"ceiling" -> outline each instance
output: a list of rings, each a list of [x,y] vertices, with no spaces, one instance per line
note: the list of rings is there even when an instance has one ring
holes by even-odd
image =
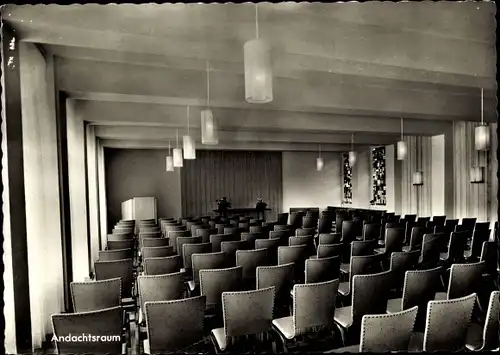
[[[274,101],[267,104],[247,104],[244,99],[243,44],[255,36],[255,5],[249,4],[39,5],[8,5],[2,9],[2,17],[12,25],[23,41],[38,43],[45,52],[55,56],[56,85],[75,101],[75,110],[83,119],[96,127],[96,133],[106,146],[120,148],[165,148],[169,139],[175,139],[177,127],[183,135],[187,126],[187,104],[190,108],[190,131],[200,140],[200,111],[206,107],[206,63],[210,63],[210,105],[221,127],[219,149],[316,150],[347,151],[353,134],[357,147],[394,143],[398,140],[403,116],[405,133],[413,135],[434,135],[444,132],[454,120],[480,121],[480,89],[484,88],[484,120],[496,122],[496,40],[495,4],[491,2],[399,2],[347,3],[259,3],[259,35],[271,44],[273,53]]]

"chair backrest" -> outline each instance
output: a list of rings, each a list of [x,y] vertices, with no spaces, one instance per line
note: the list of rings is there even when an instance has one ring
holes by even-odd
[[[430,268],[437,267],[440,261],[440,253],[443,248],[446,244],[446,237],[444,233],[426,233],[423,238],[423,241],[421,253],[422,260],[421,263],[422,267],[426,268]]]
[[[285,225],[287,224],[289,215],[288,213],[278,213],[277,216],[277,220],[278,224]]]
[[[433,221],[435,226],[444,226],[446,220],[446,216],[433,216],[432,221],[432,223]]]
[[[351,313],[353,321],[353,325],[359,325],[363,316],[371,314],[385,314],[386,312],[388,298],[391,281],[391,273],[389,271],[381,273],[364,275],[354,275],[352,282],[352,302]]]
[[[133,281],[133,259],[122,259],[124,260],[110,261],[98,261],[94,262],[94,267],[96,280],[98,281],[116,278],[121,278],[122,284],[122,298],[127,298],[131,296]]]
[[[488,241],[490,236],[491,230],[489,229],[482,230],[477,228],[478,223],[474,232],[473,233],[471,245],[471,259],[477,260],[480,258],[483,245],[483,243]]]
[[[234,258],[235,254],[237,250],[243,250],[248,249],[248,244],[244,241],[238,240],[240,241],[225,241],[221,243],[221,251],[226,253],[229,259],[233,261],[234,264],[235,260]]]
[[[269,234],[269,239],[275,239],[279,238],[282,243],[286,243],[287,246],[288,242],[288,238],[290,237],[290,230],[280,230],[278,231],[270,231]]]
[[[431,219],[431,217],[418,217],[416,223],[417,226],[426,227],[427,221],[428,223]]]
[[[490,351],[498,348],[500,344],[499,336],[500,308],[500,291],[493,291],[490,295],[484,328],[483,331],[483,344],[480,350],[483,351],[489,350]]]
[[[205,243],[210,242],[210,235],[214,235],[218,233],[218,230],[214,228],[210,228],[206,229],[197,229],[196,232],[196,236],[201,237],[202,239],[202,243]]]
[[[468,231],[462,231],[460,232],[455,232],[451,233],[451,234],[448,246],[448,259],[452,262],[459,262],[463,260],[464,256],[464,252],[467,244],[467,240],[469,233]]]
[[[406,271],[415,269],[418,263],[420,255],[420,250],[404,252],[394,252],[391,254],[390,267],[391,272],[393,276],[394,285],[398,286],[403,284],[405,277]]]
[[[316,229],[318,222],[318,218],[315,216],[304,216],[302,219],[302,223],[301,227],[307,229]]]
[[[345,244],[349,244],[356,239],[356,225],[354,221],[350,220],[343,220],[341,229],[342,237],[342,242]]]
[[[474,217],[472,218],[462,218],[462,222],[461,225],[462,225],[472,232],[474,229],[477,220],[478,219]]]
[[[258,234],[267,235],[268,231],[269,231],[268,228],[261,226],[250,226],[249,229],[249,233],[252,234]]]
[[[407,351],[409,346],[410,340],[417,314],[418,306],[413,307],[396,313],[375,315],[366,315],[362,316],[361,331],[360,352],[385,353],[396,351]]]
[[[143,238],[142,241],[142,245],[143,249],[145,247],[149,248],[152,247],[165,247],[169,246],[169,239],[167,238]]]
[[[224,327],[224,333],[226,338],[265,333],[271,329],[271,324],[273,317],[275,291],[273,286],[268,288],[249,291],[232,292],[228,291],[223,291],[222,296]]]
[[[427,303],[435,298],[436,292],[440,291],[441,283],[441,275],[443,274],[443,270],[440,266],[436,268],[427,270],[415,270],[407,271],[405,276],[402,299],[402,310],[406,310],[415,306],[419,306],[419,310],[417,320],[418,325],[420,326],[425,318]]]
[[[178,299],[182,298],[184,291],[184,273],[182,272],[160,275],[138,276],[137,281],[138,279],[139,299],[141,308],[144,310],[144,303],[151,301],[165,301]]]
[[[404,240],[405,234],[405,230],[401,228],[387,228],[385,232],[385,253],[390,254],[394,252],[398,252],[402,251]]]
[[[229,234],[216,234],[210,236],[210,241],[212,244],[212,252],[220,252],[221,250],[221,244],[222,242],[231,241],[235,241],[236,239],[235,235]]]
[[[122,330],[123,320],[122,307],[118,306],[101,310],[87,312],[58,314],[52,315],[52,323],[54,335],[59,339],[64,339],[56,342],[57,354],[118,354],[122,353]],[[98,341],[82,338],[83,341],[73,341],[72,338],[76,335],[82,335],[95,334],[104,340]]]
[[[319,219],[318,224],[318,232],[319,234],[323,233],[327,233],[328,234],[332,232],[332,221],[329,217],[325,216],[324,218],[323,216]]]
[[[313,283],[317,283],[329,281],[334,280],[339,278],[340,274],[340,256],[329,257],[312,259],[307,259],[305,262],[305,284]]]
[[[256,271],[257,267],[261,266],[265,266],[269,265],[268,249],[258,249],[254,250],[236,250],[236,265],[242,267],[242,271],[243,279],[256,279]]]
[[[177,252],[181,257],[183,261],[183,245],[186,244],[197,244],[202,242],[202,238],[200,237],[180,237],[178,238],[177,239]]]
[[[294,263],[285,264],[274,266],[258,266],[256,273],[256,289],[262,289],[274,286],[275,290],[276,298],[281,299],[288,299],[290,290],[292,286],[293,282],[294,274]]]
[[[186,244],[182,244],[183,265],[184,269],[192,269],[192,255],[195,254],[211,253],[212,249],[212,245],[209,241],[208,243]]]
[[[349,274],[349,278],[352,284],[353,277],[357,275],[373,274],[381,272],[384,269],[382,264],[385,258],[384,254],[379,254],[377,255],[355,256],[351,258],[351,261],[349,266],[350,270]]]
[[[478,263],[462,264],[453,264],[451,267],[450,277],[448,286],[447,299],[451,300],[469,295],[480,289],[480,287],[485,266],[485,262],[476,262]]]
[[[192,261],[193,282],[198,283],[199,281],[199,271],[206,269],[213,269],[224,268],[226,265],[226,253],[222,252],[215,252],[209,253],[198,254],[196,253],[191,255]]]
[[[177,252],[177,238],[182,237],[188,237],[190,236],[190,232],[188,231],[168,231],[169,244],[173,247],[173,250],[176,254]]]
[[[147,258],[153,258],[166,257],[174,255],[174,247],[172,246],[163,246],[161,247],[143,247],[141,250],[141,254],[144,259]]]
[[[331,329],[334,325],[334,318],[336,299],[339,283],[339,279],[329,281],[305,284],[296,284],[293,288],[293,321],[294,335],[297,336],[310,332],[314,332],[323,329]]]
[[[307,236],[311,236],[315,235],[315,228],[298,228],[297,230],[296,228],[295,235],[296,237]]]
[[[294,212],[290,213],[290,222],[289,220],[290,225],[294,228],[300,228],[302,224],[302,218],[304,215],[304,213],[302,212]]]
[[[126,239],[122,240],[108,240],[107,243],[107,249],[110,250],[116,250],[131,249],[134,247],[135,241],[134,239]]]
[[[485,273],[492,275],[496,275],[497,271],[498,259],[498,244],[494,240],[489,242],[484,242],[483,245],[480,261],[485,262]]]
[[[474,227],[474,231],[485,231],[490,229],[490,222],[476,222]]]
[[[406,214],[404,218],[405,221],[410,222],[415,222],[417,217],[417,215],[415,214]]]
[[[374,250],[377,246],[377,241],[373,240],[370,240],[366,241],[355,241],[351,242],[351,257],[354,256],[361,256],[370,255],[374,254]]]
[[[133,239],[134,237],[132,233],[128,233],[124,234],[108,234],[107,237],[107,241],[123,241]]]
[[[144,266],[144,271],[145,275],[161,275],[173,273],[179,271],[181,266],[181,260],[179,255],[173,255],[175,256],[146,258],[143,260]]]
[[[282,246],[278,247],[278,265],[281,265],[293,262],[297,265],[298,264],[303,264],[307,257],[307,253],[308,245],[297,245],[295,246]]]
[[[223,292],[237,291],[241,288],[242,271],[242,267],[240,266],[222,269],[204,269],[199,271],[200,289],[201,295],[206,295],[206,302],[207,306],[215,306],[217,309],[221,304],[221,296]]]
[[[305,245],[314,247],[314,237],[311,235],[307,235],[309,236],[293,236],[289,237],[288,241],[289,241],[288,245],[291,246],[301,245]]]
[[[242,231],[236,226],[232,226],[234,227],[225,227],[224,230],[224,234],[235,235],[233,236],[238,236],[238,240],[240,236]]]
[[[84,312],[100,310],[115,307],[121,305],[121,278],[113,278],[105,280],[86,282],[71,282],[70,284],[73,308],[74,312]]]
[[[421,249],[421,248],[423,241],[423,237],[427,230],[425,227],[420,226],[416,226],[411,229],[410,242],[410,250],[414,250]]]
[[[133,257],[133,251],[130,247],[130,249],[126,249],[110,250],[99,251],[99,261],[106,261],[121,260],[131,258]]]
[[[261,238],[263,238],[263,235],[259,233],[249,233],[243,232],[245,233],[241,233],[241,240],[246,242],[248,246],[249,249],[251,249],[255,248],[255,240]]]
[[[192,224],[190,227],[191,235],[192,237],[196,237],[197,235],[197,230],[200,229],[207,229],[210,227],[205,225],[204,225],[200,222],[195,223],[197,224]]]
[[[168,301],[146,302],[145,307],[145,314],[148,338],[151,354],[171,352],[176,351],[202,340],[203,338],[203,322],[206,305],[206,300],[205,296],[199,296],[197,297]]]
[[[423,352],[442,351],[460,351],[464,349],[465,345],[467,329],[472,315],[473,309],[476,299],[476,294],[474,293],[458,299],[438,301],[430,301],[427,308],[426,325],[424,335]]]
[[[459,219],[446,219],[444,224],[445,232],[446,233],[448,234],[454,231],[455,226],[458,225],[459,221]]]
[[[381,231],[382,227],[380,224],[368,223],[363,226],[363,240],[367,241],[370,240],[379,240],[381,236]]]
[[[336,256],[341,256],[343,246],[342,242],[338,244],[319,244],[317,248],[317,258],[322,258]]]
[[[318,240],[319,244],[336,244],[341,243],[342,236],[341,233],[321,233],[320,235],[319,233]]]

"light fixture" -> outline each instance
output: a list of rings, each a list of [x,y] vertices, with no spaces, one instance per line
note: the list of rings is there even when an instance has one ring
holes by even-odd
[[[201,111],[201,126],[202,144],[209,145],[217,145],[218,143],[217,122],[213,115],[212,111],[210,109],[210,84],[209,67],[209,63],[207,62],[206,70],[207,72],[207,108]]]
[[[484,183],[484,168],[480,166],[474,166],[476,167],[472,167],[470,171],[470,182],[473,183]]]
[[[352,134],[351,137],[351,150],[349,153],[348,158],[349,164],[352,168],[356,163],[357,159],[357,153],[358,152],[354,151],[354,134]]]
[[[397,160],[405,160],[405,159],[407,155],[407,145],[405,141],[404,142],[403,131],[403,118],[401,118],[401,140],[397,142]]]
[[[167,157],[166,158],[166,171],[174,171],[173,158],[171,155],[171,151],[170,140],[169,141],[169,153]]]
[[[177,148],[173,149],[173,163],[174,167],[183,167],[183,158],[182,149],[177,146],[179,146],[179,142],[178,131],[177,129],[176,140],[177,142],[176,147]]]
[[[489,126],[484,124],[484,105],[483,88],[481,88],[481,125],[475,127],[475,149],[479,151],[485,150],[489,150],[490,141]]]
[[[259,38],[258,13],[258,5],[256,2],[255,6],[256,38],[245,43],[244,48],[245,89],[245,98],[248,103],[270,103],[273,99],[273,81],[272,72],[271,49],[268,43]]]
[[[415,186],[419,186],[423,185],[423,173],[424,172],[420,171],[419,166],[421,166],[421,157],[422,159],[421,153],[422,153],[418,138],[417,137],[416,151],[417,149],[416,165],[416,169],[417,171],[413,173],[412,180],[412,184]],[[418,197],[417,199],[417,205],[418,203]],[[417,207],[417,212],[418,210],[418,205]]]
[[[324,161],[322,157],[321,156],[321,146],[319,146],[319,155],[316,160],[316,167],[317,171],[321,171],[323,169],[324,165]]]
[[[187,135],[183,136],[183,145],[184,159],[189,160],[197,159],[196,158],[195,142],[194,140],[190,135],[190,131],[189,118],[190,120],[189,106],[187,106],[187,124],[188,122],[187,131]]]

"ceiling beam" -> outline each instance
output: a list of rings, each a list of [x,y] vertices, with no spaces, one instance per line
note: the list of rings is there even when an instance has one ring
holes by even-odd
[[[235,150],[258,151],[306,151],[317,152],[319,148],[317,144],[297,143],[268,143],[246,142],[234,142],[229,144],[225,143],[221,143],[217,145],[205,145],[197,144],[196,150]],[[101,139],[103,146],[108,148],[129,149],[168,149],[169,145],[169,141],[155,140],[127,140]],[[348,152],[352,147],[348,144],[325,144],[320,146],[323,152]],[[371,149],[370,146],[363,145],[359,145],[354,148],[359,151]],[[171,148],[175,148],[175,142],[171,142]]]
[[[274,99],[272,103],[264,105],[250,105],[244,101],[244,75],[217,72],[211,74],[211,105],[241,108],[251,108],[255,107],[281,110],[322,112],[343,114],[347,113],[368,115],[383,112],[387,115],[436,119],[437,116],[443,119],[480,120],[480,98],[476,96],[458,95],[445,92],[433,92],[408,90],[403,87],[393,87],[365,86],[360,82],[355,84],[347,82],[326,82],[318,76],[309,81],[280,78],[274,80]],[[56,61],[57,83],[60,90],[71,92],[107,93],[112,94],[160,97],[169,98],[175,103],[181,105],[188,105],[194,102],[203,103],[206,99],[206,82],[205,73],[198,71],[149,67],[125,64],[102,63],[93,61],[60,59]],[[496,120],[496,100],[485,100],[485,120],[490,121]]]
[[[237,130],[233,131],[222,130],[218,132],[220,142],[226,143],[239,142],[270,143],[300,143],[323,144],[333,143],[340,144],[351,144],[351,134],[338,134],[310,133],[291,131],[276,132],[250,131]],[[176,138],[176,128],[158,127],[116,126],[95,126],[95,133],[97,137],[104,139],[139,140],[170,140],[174,142]],[[355,135],[355,143],[365,145],[388,145],[393,144],[399,140],[399,134],[381,135],[369,133],[364,133]],[[199,129],[190,127],[190,134],[199,140],[201,133]],[[186,134],[187,130],[184,124],[180,129],[179,133],[181,136]]]
[[[261,110],[231,109],[212,108],[213,112],[218,121],[220,129],[239,130],[256,130],[273,131],[286,130],[304,132],[356,132],[392,134],[399,134],[401,129],[401,119],[379,117],[348,116],[311,113]],[[187,125],[186,107],[148,104],[115,102],[103,102],[75,100],[76,110],[83,120],[93,123],[104,124],[119,124],[147,126],[183,127]],[[425,120],[404,119],[404,133],[411,135],[434,135],[442,133],[451,126],[452,122]],[[200,112],[204,107],[190,107],[191,127],[200,128]]]

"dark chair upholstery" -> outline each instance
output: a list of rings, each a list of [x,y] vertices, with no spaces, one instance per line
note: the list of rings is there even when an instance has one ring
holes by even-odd
[[[146,353],[155,354],[179,351],[186,347],[202,340],[203,338],[203,322],[206,305],[206,300],[205,295],[191,298],[177,300],[149,302],[145,302],[145,310],[147,329],[147,340],[144,341],[144,348]]]
[[[56,341],[56,349],[58,354],[123,354],[122,337],[123,318],[121,306],[109,308],[95,311],[74,313],[58,314],[52,315],[53,333],[59,337],[63,337],[63,339],[69,336],[94,334],[103,337],[114,337],[110,340],[100,341],[84,341]]]
[[[451,269],[447,293],[442,292],[436,294],[436,300],[443,300],[445,299],[450,300],[466,296],[479,290],[482,281],[482,277],[485,267],[485,262],[476,262],[478,263],[462,264],[452,264]]]
[[[149,258],[166,257],[174,255],[174,249],[176,249],[172,246],[164,246],[162,247],[143,247],[141,251],[142,258],[144,259]]]
[[[100,281],[80,282],[71,282],[70,284],[73,308],[73,312],[84,312],[100,310],[120,306],[121,304],[121,278],[114,278]]]
[[[212,244],[212,252],[220,252],[221,250],[221,243],[223,242],[240,240],[235,235],[229,234],[216,234],[210,236],[210,241]]]
[[[343,246],[344,245],[340,243],[338,244],[322,244],[318,245],[317,250],[316,258],[323,258],[328,257],[337,256],[341,257]]]
[[[132,295],[132,289],[134,280],[133,277],[133,259],[123,259],[125,260],[109,261],[98,261],[94,262],[95,276],[97,281],[117,278],[121,278],[122,284],[122,298],[130,298]]]
[[[114,261],[119,260],[128,259],[133,257],[133,250],[134,249],[131,248],[127,249],[109,250],[99,251],[99,261]]]
[[[199,271],[200,289],[201,295],[205,295],[207,308],[213,308],[217,311],[221,310],[222,303],[221,298],[223,292],[236,291],[240,290],[242,283],[242,266],[234,267],[222,269],[203,269]]]
[[[107,249],[110,250],[116,250],[131,249],[133,248],[135,244],[135,240],[131,238],[132,239],[116,240],[108,240],[107,243]]]
[[[184,293],[184,273],[180,272],[161,275],[139,276],[137,278],[139,293],[139,304],[143,312],[145,310],[144,306],[146,302],[155,301],[166,301],[170,300],[181,299]]]
[[[216,252],[214,253],[192,254],[191,258],[192,260],[192,272],[193,280],[188,282],[188,286],[191,293],[194,291],[199,283],[199,271],[206,269],[216,269],[225,267],[227,261],[225,252]]]
[[[449,239],[448,249],[447,253],[442,253],[441,256],[442,264],[449,266],[454,263],[464,262],[464,254],[467,243],[468,232],[463,231],[461,232],[455,232],[451,233],[450,240]]]
[[[242,272],[243,282],[248,283],[255,284],[257,267],[261,266],[265,266],[269,265],[268,249],[264,249],[248,250],[236,250],[236,265],[242,267]]]
[[[169,246],[169,239],[167,238],[145,238],[143,239],[142,240],[142,247],[164,247]],[[172,249],[173,251],[173,246]]]
[[[427,308],[426,327],[424,334],[417,332],[413,333],[409,348],[409,352],[418,351],[431,352],[438,351],[449,352],[463,351],[465,349],[467,329],[471,318],[476,298],[476,294],[474,293],[458,299],[438,301],[430,301]]]
[[[281,240],[277,238],[274,238],[270,239],[259,239],[255,240],[255,249],[260,249],[264,248],[268,249],[268,254],[269,260],[271,264],[277,264],[278,258],[278,247],[280,246]]]
[[[190,273],[192,268],[192,254],[198,254],[211,253],[212,249],[212,245],[209,241],[208,243],[187,244],[183,244],[182,247],[183,263],[183,267],[186,273]]]
[[[352,289],[352,281],[354,276],[381,272],[383,269],[383,265],[384,255],[378,254],[380,255],[357,256],[353,256],[351,260],[349,272],[349,282],[341,282],[339,285],[339,294],[344,297],[350,296]]]
[[[341,233],[323,233],[318,235],[318,244],[336,244],[341,243],[341,237],[342,239]]]
[[[475,262],[480,259],[484,241],[485,242],[488,242],[490,236],[491,230],[489,229],[483,230],[479,229],[479,230],[476,229],[473,234],[472,239],[471,245],[471,249],[469,253],[465,253],[466,261],[469,262]],[[476,226],[477,228],[477,223]]]
[[[375,249],[377,245],[377,242],[373,240],[367,241],[355,241],[351,242],[350,255],[349,261],[353,259],[351,258],[355,256],[360,256],[373,255]],[[341,272],[348,275],[350,267],[349,263],[342,263],[341,268]]]
[[[427,233],[424,235],[422,249],[418,267],[420,269],[429,269],[438,267],[440,264],[440,252],[446,243],[446,236],[442,233],[436,233],[438,234],[431,233]]]
[[[172,273],[180,271],[182,259],[177,254],[173,256],[163,257],[157,257],[145,258],[143,262],[144,264],[144,271],[145,275],[160,275]]]
[[[305,284],[312,283],[324,282],[334,280],[339,278],[340,274],[340,256],[334,256],[332,257],[310,259],[305,260]]]
[[[197,236],[202,238],[202,243],[206,243],[210,242],[210,235],[214,235],[218,233],[218,230],[214,228],[209,228],[211,229],[197,229],[196,233],[196,237]]]
[[[168,235],[170,246],[172,246],[175,253],[177,253],[177,238],[182,237],[190,237],[190,231],[170,231],[169,230]]]
[[[243,232],[245,233],[241,233],[241,240],[246,242],[248,246],[249,249],[251,249],[255,248],[255,240],[264,238],[263,237],[263,235],[259,233],[247,233]]]

